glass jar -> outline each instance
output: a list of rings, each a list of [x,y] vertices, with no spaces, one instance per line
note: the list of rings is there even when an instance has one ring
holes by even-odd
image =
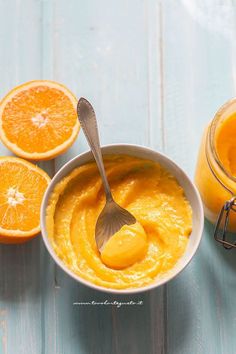
[[[199,152],[195,175],[195,181],[202,199],[206,218],[213,223],[216,223],[215,236],[216,239],[224,244],[227,248],[236,247],[234,244],[227,242],[226,237],[227,230],[235,232],[236,230],[236,203],[236,178],[223,165],[219,158],[216,147],[216,137],[223,123],[234,113],[236,114],[236,98],[229,101],[219,109],[212,121],[205,130]],[[223,230],[219,238],[219,230]]]

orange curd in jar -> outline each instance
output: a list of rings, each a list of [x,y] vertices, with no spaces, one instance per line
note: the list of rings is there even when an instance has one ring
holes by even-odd
[[[215,223],[221,210],[225,203],[233,198],[236,194],[236,99],[232,99],[219,109],[211,123],[207,127],[204,133],[199,153],[195,176],[195,181],[200,193],[204,205],[205,215],[211,222]],[[231,231],[236,231],[236,212],[230,213],[229,225],[228,229]]]

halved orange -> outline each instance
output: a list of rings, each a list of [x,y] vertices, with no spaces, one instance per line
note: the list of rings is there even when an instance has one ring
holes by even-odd
[[[0,157],[0,238],[0,242],[5,243],[18,243],[27,241],[40,232],[40,209],[43,196],[46,189],[50,181],[49,176],[42,169],[31,163],[20,158],[14,157]]]
[[[0,104],[0,139],[12,152],[21,157],[32,160],[45,160],[53,158],[66,151],[72,145],[78,134],[80,127],[76,113],[77,99],[65,86],[55,82],[44,80],[38,80],[25,83],[15,88],[6,95],[2,100]]]

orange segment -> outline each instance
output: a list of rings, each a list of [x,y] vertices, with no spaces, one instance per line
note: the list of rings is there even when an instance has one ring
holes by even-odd
[[[4,144],[12,151],[19,156],[29,159],[39,160],[53,158],[68,149],[74,141],[79,131],[79,124],[76,111],[77,101],[76,97],[64,86],[54,82],[43,80],[38,80],[26,83],[13,89],[2,101],[0,105],[0,137]]]
[[[32,236],[36,235],[40,230],[40,209],[43,196],[50,180],[49,176],[41,169],[35,165],[22,159],[14,157],[0,157],[0,174],[1,178],[0,189],[0,240],[6,236],[17,242],[19,238],[26,240]]]

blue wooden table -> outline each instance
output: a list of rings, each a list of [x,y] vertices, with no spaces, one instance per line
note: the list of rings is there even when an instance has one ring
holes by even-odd
[[[236,3],[231,0],[87,0],[0,0],[0,91],[1,97],[17,84],[34,79],[51,79],[64,83],[79,96],[87,97],[95,106],[98,115],[102,144],[119,142],[138,143],[165,152],[193,176],[197,153],[203,128],[221,104],[235,95],[236,85]],[[186,270],[169,284],[148,293],[132,296],[113,296],[97,292],[79,285],[60,270],[48,255],[40,237],[24,245],[0,245],[0,353],[17,354],[169,354],[232,354],[236,352],[236,251],[226,252],[212,240],[212,225],[206,223],[202,242],[197,254]],[[82,133],[78,140],[66,154],[53,161],[39,164],[52,175],[68,160],[88,148]],[[143,301],[143,306],[74,306],[73,302],[93,301]],[[0,150],[1,155],[10,155],[9,151],[1,145]]]

